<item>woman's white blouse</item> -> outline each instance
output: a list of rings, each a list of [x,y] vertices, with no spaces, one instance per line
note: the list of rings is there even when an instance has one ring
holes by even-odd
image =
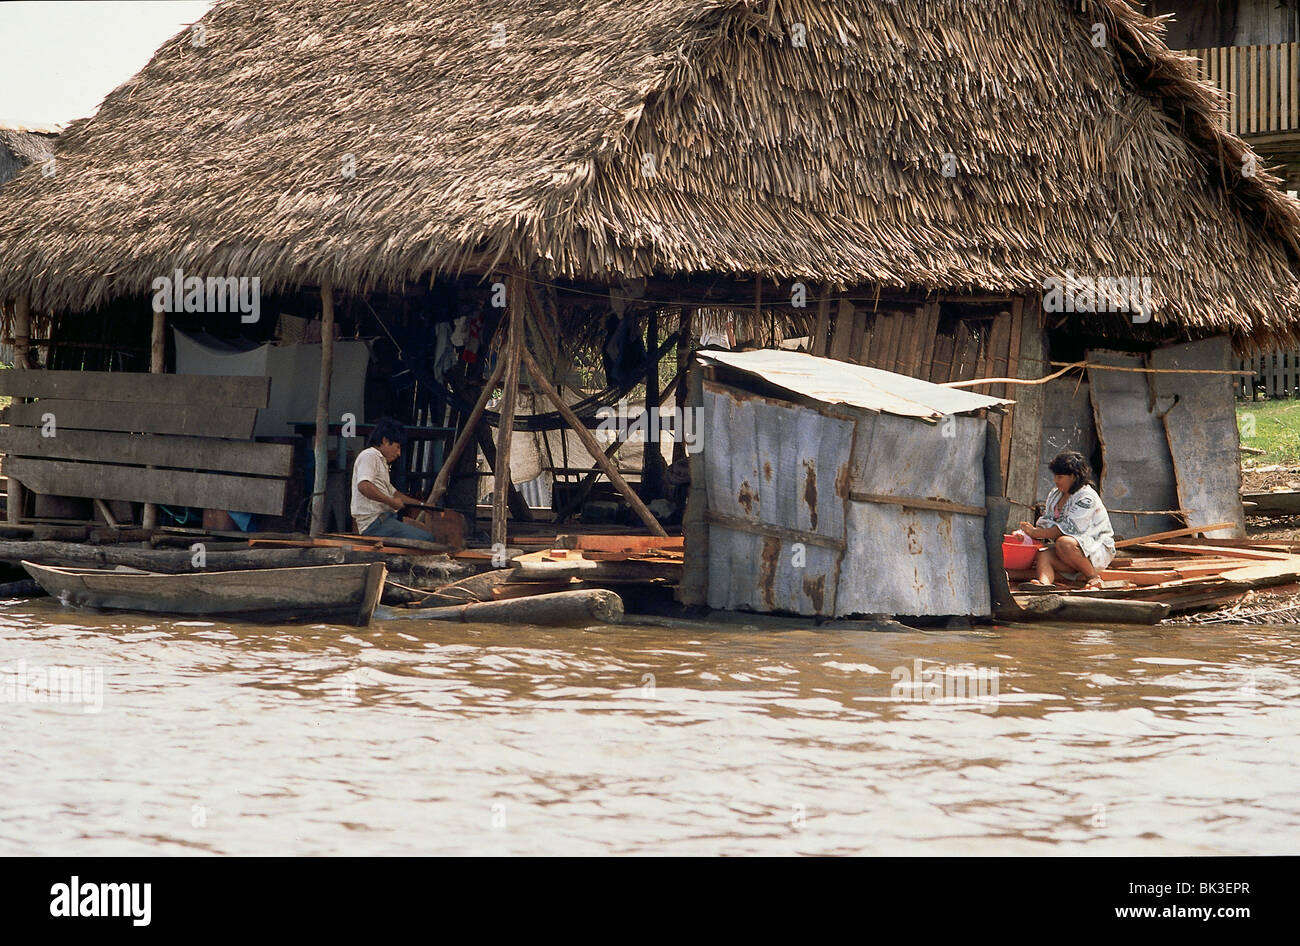
[[[1061,499],[1061,492],[1054,487],[1048,494],[1045,514],[1036,521],[1036,528],[1058,527],[1064,535],[1069,535],[1078,540],[1084,554],[1096,568],[1101,569],[1108,565],[1115,555],[1113,530],[1107,512],[1093,486],[1085,485],[1072,494],[1067,494],[1064,509],[1057,516],[1057,506]]]

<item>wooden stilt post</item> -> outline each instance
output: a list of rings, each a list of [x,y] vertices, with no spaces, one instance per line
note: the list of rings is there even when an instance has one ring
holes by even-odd
[[[584,447],[595,459],[610,480],[653,534],[666,537],[666,532],[619,472],[615,466],[605,455],[605,450],[561,397],[558,392],[540,370],[526,348],[521,348],[520,355],[523,365],[529,372],[532,383],[546,395],[578,436]]]
[[[651,353],[645,376],[646,399],[645,408],[647,414],[646,435],[643,452],[642,473],[642,488],[646,495],[652,499],[662,497],[665,471],[658,431],[658,410],[660,403],[659,361],[657,355],[659,343],[658,334],[658,311],[652,306],[648,316],[646,351]]]
[[[491,374],[483,386],[471,412],[466,419],[434,482],[426,501],[428,505],[439,505],[448,488],[450,477],[464,450],[476,440],[476,429],[481,421],[492,392],[501,379],[505,370],[507,353],[503,351]]]
[[[688,385],[684,383],[694,341],[694,319],[695,309],[691,306],[682,306],[679,312],[679,326],[676,357],[677,368],[675,377],[678,381],[676,393],[676,401],[684,416],[689,403],[688,396]],[[686,457],[686,447],[682,432],[678,431],[674,441],[672,457],[674,463]]]
[[[495,485],[491,529],[491,540],[494,547],[505,547],[507,535],[508,495],[511,471],[510,455],[519,378],[520,358],[523,351],[524,281],[521,274],[514,272],[508,280],[507,294],[504,390],[501,404],[496,449],[497,464],[494,470]],[[534,362],[530,371],[537,376],[541,374]]]
[[[30,339],[30,315],[29,298],[24,294],[15,301],[13,343],[15,369],[25,370],[30,367],[29,357]],[[20,523],[24,504],[24,488],[15,478],[9,477],[7,481],[6,494],[6,506],[7,522]]]
[[[160,374],[164,372],[165,356],[165,312],[155,308],[152,320],[150,374]],[[142,510],[141,526],[145,529],[155,529],[157,525],[157,506],[153,503],[145,503]],[[106,507],[101,511],[110,525],[115,525]]]
[[[332,373],[334,330],[334,312],[331,277],[327,275],[322,278],[320,290],[322,303],[321,338],[322,343],[314,444],[314,480],[311,507],[310,533],[317,536],[325,530],[328,451],[329,407]]]

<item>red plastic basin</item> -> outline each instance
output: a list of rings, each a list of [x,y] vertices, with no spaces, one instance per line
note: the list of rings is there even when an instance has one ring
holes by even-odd
[[[1004,567],[1009,570],[1018,570],[1029,569],[1032,565],[1035,556],[1042,547],[1036,543],[1032,544],[1024,544],[1017,536],[1009,535],[1004,535],[1003,549]]]

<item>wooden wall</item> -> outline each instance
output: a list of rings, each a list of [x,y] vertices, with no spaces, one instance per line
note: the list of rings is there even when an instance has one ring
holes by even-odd
[[[1186,49],[1202,47],[1259,45],[1300,41],[1300,0],[1153,0],[1146,11],[1152,15],[1175,14],[1175,19],[1170,22],[1167,41],[1171,48]]]

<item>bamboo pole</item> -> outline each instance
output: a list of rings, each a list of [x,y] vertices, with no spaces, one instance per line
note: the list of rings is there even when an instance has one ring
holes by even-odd
[[[578,436],[584,447],[595,459],[610,480],[653,534],[666,537],[666,532],[608,458],[599,443],[541,372],[527,349],[521,347],[520,354],[523,366],[527,368],[534,383],[551,401]]]
[[[321,337],[322,342],[314,443],[314,481],[311,502],[311,514],[310,535],[318,535],[325,530],[328,448],[329,405],[332,374],[334,329],[334,312],[332,288],[332,278],[327,275],[322,278],[320,288],[322,304]]]
[[[510,457],[520,369],[520,358],[523,350],[524,281],[520,273],[514,272],[508,280],[507,296],[504,388],[497,436],[491,540],[494,547],[505,547],[507,536],[508,493],[511,471]],[[541,378],[541,371],[530,359],[532,374]]]
[[[426,501],[428,505],[439,506],[447,490],[453,469],[468,446],[476,437],[475,431],[482,418],[493,391],[505,372],[507,352],[503,351],[502,355],[497,361],[491,374],[485,383],[453,446],[437,476]]]
[[[30,310],[29,299],[25,294],[18,297],[15,304],[13,342],[15,369],[24,370],[29,368],[30,330]],[[6,516],[9,523],[15,524],[20,523],[24,504],[24,489],[21,483],[12,477],[7,479],[6,504]]]
[[[165,312],[155,308],[153,314],[151,332],[151,349],[150,374],[160,374],[164,372],[165,354]],[[141,528],[153,530],[157,527],[157,505],[148,501],[142,508]],[[115,525],[106,507],[101,511],[110,525]]]

